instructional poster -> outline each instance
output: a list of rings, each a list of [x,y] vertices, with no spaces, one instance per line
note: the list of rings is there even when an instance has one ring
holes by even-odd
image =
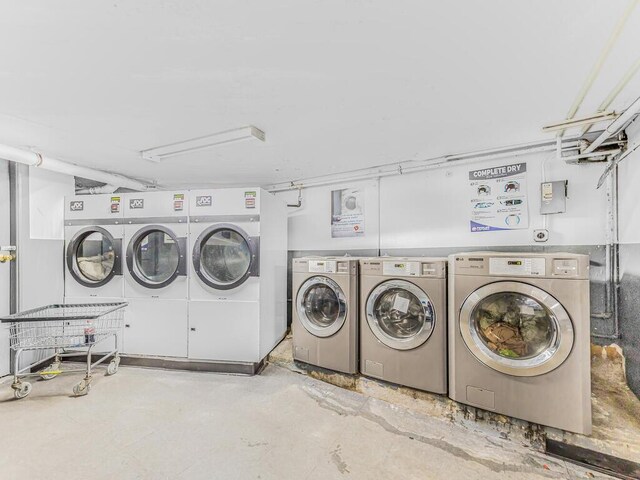
[[[331,191],[331,238],[358,237],[364,235],[364,189],[342,189]]]
[[[526,171],[526,163],[514,164],[482,169],[469,172],[470,195],[471,199],[470,205],[471,211],[470,228],[471,232],[480,232],[519,229],[527,229],[529,225],[527,200]]]

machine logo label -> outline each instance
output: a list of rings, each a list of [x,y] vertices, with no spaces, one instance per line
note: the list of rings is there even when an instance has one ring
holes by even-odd
[[[70,203],[70,211],[83,211],[84,207],[84,202],[82,201],[73,201],[71,202]]]
[[[144,207],[144,199],[140,198],[136,199],[130,199],[129,206],[130,209],[143,209]]]
[[[212,196],[197,196],[196,199],[196,206],[201,207],[207,206],[211,206],[212,204]]]

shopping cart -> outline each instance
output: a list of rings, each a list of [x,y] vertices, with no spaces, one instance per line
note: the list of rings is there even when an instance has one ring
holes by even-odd
[[[85,372],[85,377],[73,387],[73,393],[78,396],[85,395],[90,392],[92,377],[92,369],[113,356],[107,368],[107,374],[112,375],[117,372],[120,361],[118,346],[119,337],[123,327],[126,302],[117,303],[71,304],[51,305],[21,312],[0,319],[1,323],[7,323],[9,328],[10,348],[14,351],[13,365],[14,379],[12,385],[15,397],[19,399],[26,397],[32,391],[31,383],[21,380],[27,377],[39,377],[45,380],[50,380],[63,373]],[[92,364],[92,349],[97,344],[111,338],[115,340],[114,349]],[[20,357],[26,351],[44,351],[51,354],[25,367],[20,368]],[[62,369],[62,358],[86,354],[86,368]],[[32,373],[33,366],[52,360],[51,364],[45,369]]]

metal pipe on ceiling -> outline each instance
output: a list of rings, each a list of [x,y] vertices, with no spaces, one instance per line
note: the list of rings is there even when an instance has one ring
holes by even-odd
[[[631,0],[628,5],[623,14],[616,24],[613,31],[609,37],[600,54],[584,82],[568,112],[566,119],[569,120],[573,119],[600,72],[613,47],[621,34],[627,21],[640,0]],[[565,130],[560,130],[557,136],[562,136]]]
[[[148,190],[149,185],[136,180],[119,175],[76,165],[49,157],[30,151],[6,145],[0,144],[0,158],[12,162],[24,164],[32,167],[36,167],[72,176],[76,176],[138,191]]]
[[[589,154],[593,152],[607,140],[614,135],[615,135],[624,128],[633,120],[636,115],[640,114],[640,97],[638,97],[618,118],[611,122],[599,136],[584,150],[583,154]]]
[[[324,186],[333,184],[399,175],[441,168],[451,165],[461,165],[483,161],[512,157],[534,153],[556,151],[556,139],[537,142],[532,142],[525,144],[457,154],[453,155],[445,155],[422,161],[409,161],[384,165],[348,172],[336,175],[325,175],[304,180],[299,180],[272,186],[268,191],[275,193],[306,188]],[[567,141],[565,147],[570,151],[578,148],[577,142]]]
[[[76,194],[79,195],[87,194],[91,195],[98,194],[110,194],[116,191],[118,187],[113,185],[105,184],[107,185],[83,188],[76,190]]]
[[[597,112],[603,112],[608,109],[615,99],[640,69],[640,58],[638,58],[631,68],[627,71],[623,77],[598,107]],[[584,126],[581,133],[583,135],[587,133],[593,126],[593,124],[589,124]]]

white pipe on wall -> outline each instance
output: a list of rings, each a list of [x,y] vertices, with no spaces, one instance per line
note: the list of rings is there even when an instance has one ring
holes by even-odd
[[[268,189],[271,193],[275,193],[299,189],[329,185],[341,183],[413,173],[456,165],[464,165],[482,161],[516,157],[516,156],[542,152],[556,151],[556,140],[526,144],[525,149],[521,146],[513,147],[507,147],[455,155],[447,155],[420,162],[405,162],[364,169],[345,173],[341,175],[322,176],[303,181],[291,182],[285,185],[281,184]]]
[[[148,185],[136,180],[131,179],[123,176],[102,171],[76,165],[45,156],[26,150],[6,145],[0,144],[0,159],[23,164],[33,167],[37,167],[63,174],[85,178],[92,180],[140,191],[148,189]]]

